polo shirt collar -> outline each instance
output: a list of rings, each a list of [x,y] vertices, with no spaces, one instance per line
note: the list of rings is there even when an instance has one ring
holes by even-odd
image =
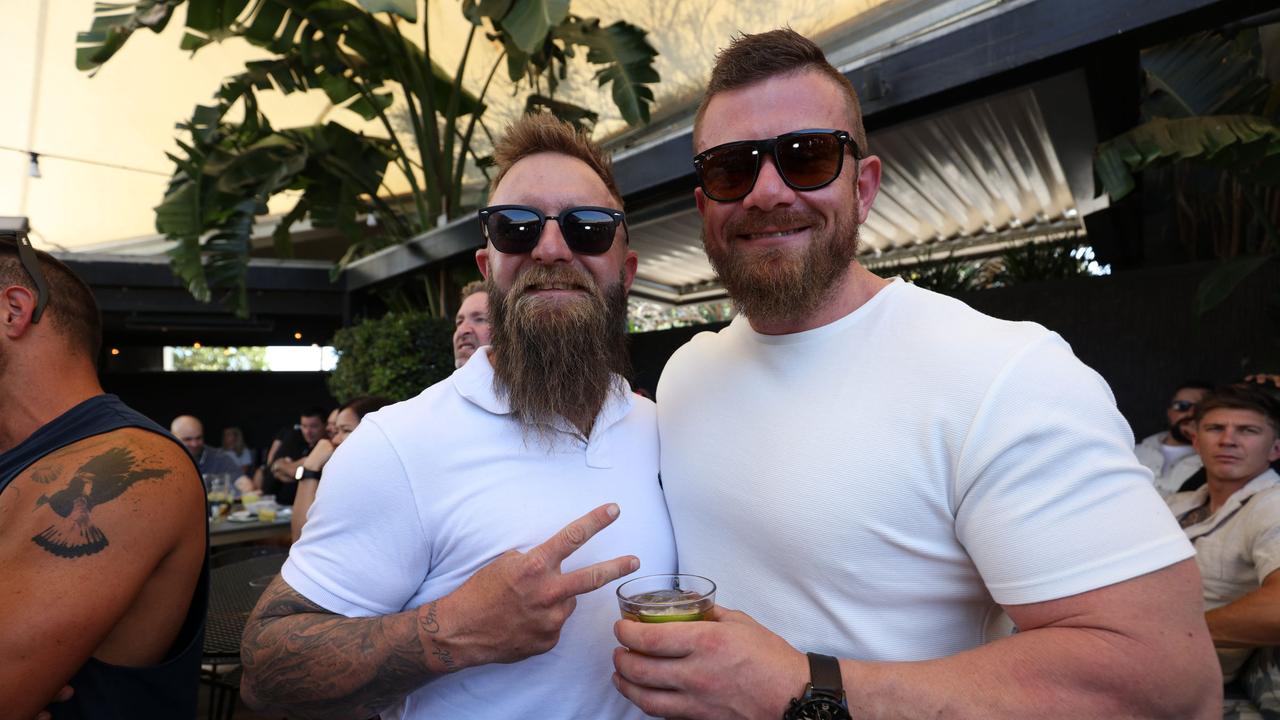
[[[461,396],[479,407],[493,414],[506,415],[512,412],[507,398],[497,394],[494,382],[494,371],[489,358],[491,347],[483,346],[477,350],[468,361],[452,375],[454,386]],[[612,388],[597,418],[592,431],[593,441],[605,430],[626,416],[632,408],[633,400],[629,385],[624,379],[615,374],[612,379]],[[555,426],[558,430],[572,433],[577,432],[562,418],[557,418]]]

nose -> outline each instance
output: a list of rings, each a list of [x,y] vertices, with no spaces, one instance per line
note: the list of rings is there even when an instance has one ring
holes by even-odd
[[[772,156],[767,154],[761,161],[761,166],[755,183],[752,190],[742,201],[744,208],[753,208],[764,211],[778,207],[792,204],[796,198],[796,191],[791,188],[784,182]]]
[[[537,244],[531,254],[532,259],[539,263],[548,264],[559,262],[572,262],[573,254],[563,237],[559,223],[553,220],[548,219],[544,226],[542,233]]]

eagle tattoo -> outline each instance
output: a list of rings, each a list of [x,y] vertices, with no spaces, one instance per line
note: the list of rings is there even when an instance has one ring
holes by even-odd
[[[96,554],[108,546],[109,542],[104,533],[92,522],[91,511],[96,507],[117,498],[136,482],[162,477],[168,474],[168,470],[158,469],[133,470],[136,463],[133,453],[125,448],[117,447],[93,458],[76,470],[64,488],[50,495],[46,493],[36,500],[35,509],[46,506],[59,516],[48,528],[32,538],[33,542],[52,554],[61,557],[72,558]],[[46,476],[38,479],[42,484],[51,484],[55,478]]]

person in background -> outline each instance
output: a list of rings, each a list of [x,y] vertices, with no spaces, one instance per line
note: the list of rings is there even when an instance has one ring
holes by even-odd
[[[243,484],[239,480],[244,473],[236,459],[229,453],[205,443],[203,422],[191,415],[181,415],[171,420],[170,433],[179,439],[191,455],[203,476],[212,475],[226,475],[239,486]]]
[[[25,235],[0,236],[0,463],[0,717],[29,720],[47,712],[59,718],[195,718],[208,582],[206,501],[199,473],[190,453],[165,430],[101,389],[96,370],[103,333],[100,314],[91,289],[60,261],[29,246]]]
[[[859,228],[868,221],[880,183],[881,160],[869,152],[855,89],[812,42],[788,29],[738,37],[718,57],[692,130],[704,248],[740,313],[726,329],[698,334],[671,356],[657,390],[663,485],[683,572],[711,577],[718,585],[715,622],[615,622],[617,686],[647,714],[696,720],[728,718],[1027,718],[1220,717],[1222,690],[1201,604],[1194,552],[1133,454],[1133,436],[1104,380],[1077,359],[1062,338],[1038,324],[993,319],[956,300],[896,279],[880,278],[859,262]],[[1020,632],[996,639],[991,623],[1003,610]]]
[[[453,344],[455,359],[455,367],[461,368],[479,347],[489,345],[490,339],[488,296],[482,281],[474,281],[462,287],[460,308],[455,318],[455,332],[453,336]]]
[[[335,451],[355,429],[365,415],[392,403],[388,399],[380,397],[362,397],[353,400],[337,409],[335,431],[331,439],[321,439],[301,463],[302,471],[299,475],[297,491],[294,502],[291,520],[292,540],[296,542],[300,537],[309,510],[314,500],[324,468]]]
[[[273,444],[266,463],[267,471],[262,490],[266,494],[274,495],[277,504],[291,506],[295,498],[301,460],[309,454],[319,441],[325,437],[326,413],[321,407],[312,407],[302,412],[297,427],[284,430]]]
[[[338,431],[337,428],[337,418],[341,407],[335,408],[328,414],[325,425],[325,438],[332,440]]]
[[[223,428],[222,437],[222,451],[232,456],[240,466],[242,476],[251,474],[255,463],[254,452],[247,447],[242,429],[235,426]]]
[[[1180,486],[1201,468],[1201,461],[1188,436],[1188,423],[1195,415],[1197,403],[1213,389],[1211,384],[1197,380],[1190,380],[1179,385],[1165,408],[1167,429],[1148,436],[1136,445],[1135,453],[1139,461],[1152,472],[1154,485],[1162,497],[1167,497],[1179,491]]]
[[[1280,645],[1280,543],[1280,475],[1269,465],[1280,458],[1280,402],[1256,385],[1240,384],[1220,389],[1198,400],[1194,446],[1204,465],[1206,485],[1194,491],[1178,493],[1168,498],[1168,505],[1196,549],[1196,560],[1202,575],[1205,617],[1221,663],[1224,681],[1231,682],[1254,648]]]

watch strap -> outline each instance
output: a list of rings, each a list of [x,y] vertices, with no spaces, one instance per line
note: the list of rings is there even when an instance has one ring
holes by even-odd
[[[301,475],[301,479],[305,480],[310,479],[320,479],[322,475],[322,471],[316,471],[308,469],[304,469]]]
[[[827,693],[843,700],[844,694],[839,662],[835,657],[814,653],[807,653],[810,668],[811,684],[814,691]]]

